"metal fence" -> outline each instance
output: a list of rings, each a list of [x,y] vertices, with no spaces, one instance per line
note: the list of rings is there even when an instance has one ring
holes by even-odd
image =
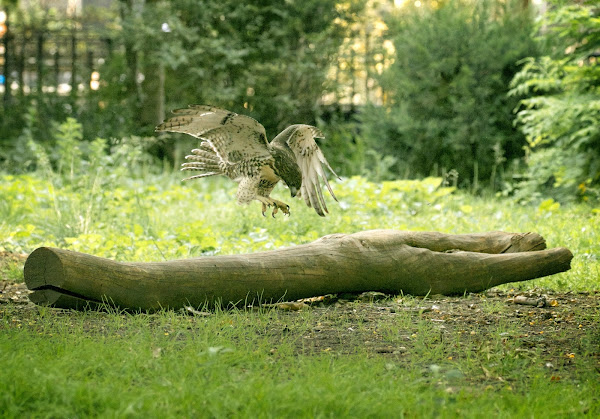
[[[4,29],[0,28],[0,89],[6,100],[14,96],[41,93],[55,93],[61,95],[73,95],[85,90],[97,88],[97,75],[93,73],[114,54],[115,42],[104,24],[76,18],[64,19],[45,19],[36,24],[12,24],[4,15]]]

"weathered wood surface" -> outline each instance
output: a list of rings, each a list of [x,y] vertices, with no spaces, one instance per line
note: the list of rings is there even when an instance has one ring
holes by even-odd
[[[436,294],[461,294],[465,292],[478,292],[504,283],[524,281],[569,270],[572,253],[566,248],[545,249],[545,240],[536,233],[521,234],[500,232],[454,235],[431,232],[410,232],[390,230],[374,230],[350,234],[335,234],[323,237],[312,243],[271,251],[240,255],[213,256],[153,263],[118,262],[81,253],[53,248],[37,248],[27,259],[24,270],[26,284],[33,293],[30,298],[34,303],[66,308],[81,308],[89,303],[93,307],[106,301],[122,308],[148,310],[219,304],[241,304],[262,301],[292,300],[331,293],[377,291],[417,295]]]

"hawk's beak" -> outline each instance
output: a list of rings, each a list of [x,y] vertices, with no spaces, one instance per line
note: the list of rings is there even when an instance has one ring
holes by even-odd
[[[298,189],[294,187],[290,187],[290,192],[292,197],[296,197],[297,193],[298,193]]]

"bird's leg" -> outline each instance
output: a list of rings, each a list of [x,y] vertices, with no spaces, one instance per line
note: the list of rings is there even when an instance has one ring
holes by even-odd
[[[290,215],[289,207],[290,206],[284,203],[284,202],[273,199],[273,205],[274,209],[273,210],[272,215],[274,218],[279,209],[280,210],[282,211],[284,215]]]
[[[283,202],[269,197],[264,197],[260,196],[257,198],[262,204],[262,213],[264,217],[266,211],[266,207],[270,207],[273,206],[272,216],[274,217],[280,209],[285,215],[290,215],[289,206]]]

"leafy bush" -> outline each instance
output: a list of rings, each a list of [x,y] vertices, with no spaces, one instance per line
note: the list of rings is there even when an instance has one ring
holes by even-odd
[[[337,22],[354,19],[355,12],[363,7],[365,1],[355,0],[348,2],[348,7],[338,7],[335,0],[313,0],[301,2],[284,2],[273,0],[259,2],[175,0],[171,2],[148,2],[140,9],[134,7],[123,14],[121,40],[137,58],[137,63],[146,78],[140,85],[144,95],[139,98],[144,104],[140,110],[155,105],[151,97],[151,90],[160,72],[164,71],[164,99],[167,109],[185,106],[190,103],[206,103],[253,115],[264,124],[270,137],[284,126],[301,121],[311,122],[315,118],[317,104],[327,83],[327,72],[348,29]],[[121,62],[121,73],[128,73],[126,60]]]
[[[338,175],[345,176],[361,175],[372,181],[380,181],[398,178],[391,168],[396,164],[396,158],[390,154],[385,155],[368,146],[369,141],[365,138],[361,124],[356,121],[344,121],[337,118],[331,118],[327,123],[319,119],[318,124],[325,135],[325,140],[320,140],[320,146],[329,162]]]
[[[83,90],[65,97],[56,93],[40,92],[12,96],[10,104],[0,103],[0,164],[14,172],[22,170],[22,158],[26,143],[19,137],[28,136],[43,144],[47,139],[47,127],[70,116],[82,123],[84,139],[153,135],[154,127],[166,111],[193,103],[206,103],[249,114],[262,122],[271,138],[286,124],[302,122],[313,123],[318,113],[318,103],[324,92],[336,90],[327,76],[330,64],[334,62],[339,46],[347,35],[349,24],[364,6],[365,0],[352,0],[341,6],[334,0],[315,0],[296,2],[271,0],[260,2],[176,0],[170,2],[133,0],[120,2],[98,20],[112,52],[99,65],[100,82],[98,91],[87,89],[87,80],[83,80]],[[11,13],[11,30],[20,36],[28,30],[43,34],[50,34],[43,10],[22,8],[20,13]],[[73,28],[80,24],[65,16],[52,24]],[[172,146],[162,146],[156,153],[169,154]],[[41,17],[32,21],[29,15],[35,13]]]
[[[135,178],[142,178],[157,169],[153,158],[145,150],[153,140],[133,136],[118,140],[108,141],[99,137],[90,142],[82,141],[83,131],[82,125],[72,117],[50,130],[52,141],[45,145],[29,138],[27,142],[27,166],[38,169],[35,174],[46,182],[47,196],[51,200],[46,204],[51,211],[51,217],[44,217],[50,237],[75,235],[88,233],[93,222],[104,217],[107,203],[105,199],[106,191],[122,187]],[[36,181],[32,187],[39,192]]]
[[[522,70],[512,79],[510,95],[525,97],[519,104],[516,122],[526,137],[528,145],[526,179],[518,185],[518,198],[525,200],[537,199],[543,196],[549,196],[562,200],[600,198],[600,67],[597,63],[597,56],[600,49],[600,8],[592,5],[569,5],[556,8],[545,15],[542,24],[542,32],[539,41],[548,45],[548,56],[524,59]]]
[[[517,69],[515,61],[535,53],[534,44],[530,37],[531,25],[529,13],[522,6],[522,2],[472,1],[451,0],[447,2],[439,2],[439,7],[407,7],[387,16],[386,21],[396,50],[394,63],[380,76],[380,83],[387,97],[387,103],[382,107],[370,107],[360,116],[364,136],[377,151],[394,156],[398,160],[393,168],[396,174],[418,177],[453,170],[457,170],[461,184],[477,183],[482,179],[487,181],[500,175],[499,167],[505,159],[513,159],[522,155],[523,136],[512,126],[512,111],[517,102],[516,98],[507,98],[508,84]]]

